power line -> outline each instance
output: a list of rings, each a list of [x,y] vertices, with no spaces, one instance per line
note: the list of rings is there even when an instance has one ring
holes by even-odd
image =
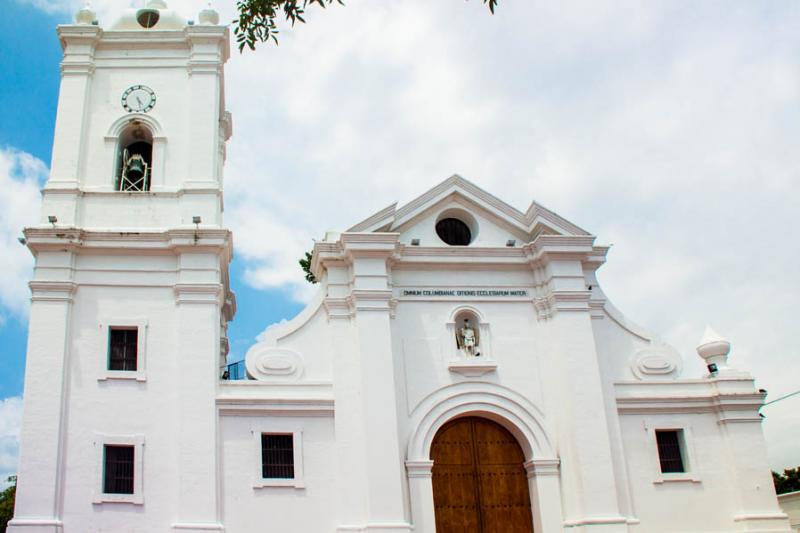
[[[793,392],[780,397],[774,400],[772,400],[763,404],[762,407],[766,407],[766,406],[777,402],[788,398],[796,395],[800,394],[800,390]]]

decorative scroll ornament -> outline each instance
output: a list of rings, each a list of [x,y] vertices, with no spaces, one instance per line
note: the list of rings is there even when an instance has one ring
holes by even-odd
[[[636,377],[641,380],[676,379],[680,373],[682,368],[682,361],[680,356],[676,350],[670,346],[666,345],[655,345],[640,350],[635,353],[631,362],[631,370]]]
[[[264,346],[257,344],[248,351],[245,360],[245,365],[249,376],[254,379],[265,381],[287,381],[292,382],[300,379],[304,371],[304,363],[302,357],[299,353],[288,349]]]

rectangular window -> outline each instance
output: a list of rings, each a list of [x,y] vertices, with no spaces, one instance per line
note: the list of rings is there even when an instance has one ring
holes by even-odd
[[[683,438],[681,430],[656,430],[656,436],[660,465],[662,473],[682,473],[686,472],[683,459]]]
[[[292,479],[295,477],[294,468],[294,438],[293,434],[261,434],[262,478],[269,479]]]
[[[134,494],[134,446],[128,445],[104,445],[104,469],[103,492],[107,494]]]
[[[138,328],[131,328],[111,327],[109,331],[109,341],[108,370],[115,371],[137,371],[138,336]]]

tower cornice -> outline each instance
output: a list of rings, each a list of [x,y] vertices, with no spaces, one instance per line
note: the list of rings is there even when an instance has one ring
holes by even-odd
[[[85,230],[67,227],[57,227],[34,227],[25,229],[24,233],[29,249],[35,254],[41,251],[86,249],[150,251],[156,252],[169,250],[177,253],[189,251],[224,251],[227,260],[232,256],[232,235],[230,230],[214,228],[178,228],[160,231],[95,230]]]

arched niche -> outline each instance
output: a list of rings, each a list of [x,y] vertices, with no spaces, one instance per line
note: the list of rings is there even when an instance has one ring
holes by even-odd
[[[143,113],[131,113],[117,119],[110,127],[105,138],[107,159],[111,173],[110,189],[123,192],[145,192],[162,189],[164,185],[166,137],[164,137],[160,123],[151,116]],[[130,170],[131,166],[135,167],[130,179],[126,179],[126,170]],[[137,175],[140,169],[143,175]]]
[[[485,319],[483,314],[476,308],[468,305],[456,306],[451,312],[446,327],[448,337],[447,341],[448,351],[451,355],[451,360],[461,360],[479,357],[485,359],[491,359],[490,334],[489,322]],[[467,324],[474,330],[476,347],[473,354],[469,354],[460,341],[462,328]]]

